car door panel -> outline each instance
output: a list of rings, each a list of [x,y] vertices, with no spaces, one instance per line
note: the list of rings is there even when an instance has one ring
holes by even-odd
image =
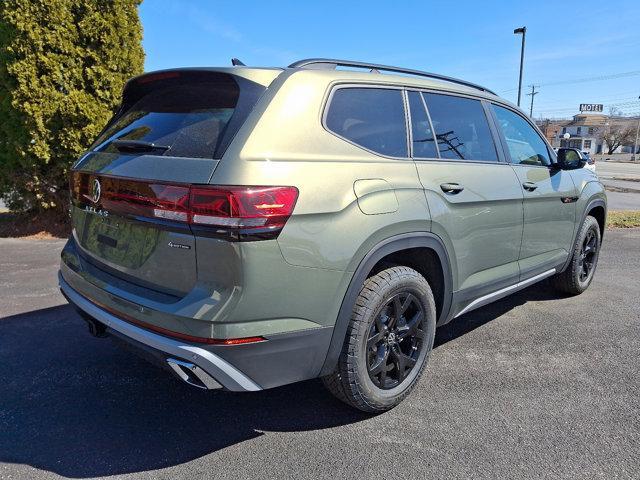
[[[495,149],[495,137],[480,101],[446,95],[424,94],[422,106],[431,114],[427,120],[419,118],[420,103],[410,91],[408,100],[412,122],[412,152],[428,151],[424,143],[436,140],[440,159],[414,158],[420,179],[425,192],[432,222],[432,231],[443,239],[450,253],[457,306],[453,308],[459,310],[475,296],[479,296],[517,282],[519,277],[518,260],[522,235],[523,195],[517,177],[510,165],[502,160],[501,152]],[[423,131],[416,129],[416,125],[422,125]]]
[[[569,171],[558,170],[554,171],[544,167],[538,167],[519,165],[514,165],[514,169],[522,185],[529,182],[537,187],[533,190],[528,190],[523,187],[524,205],[524,227],[520,255],[521,273],[524,278],[535,274],[540,270],[548,269],[563,263],[570,251],[575,223],[575,202],[571,201],[576,195],[576,189]]]
[[[520,113],[504,106],[493,104],[491,109],[507,157],[511,163],[523,193],[523,231],[519,259],[521,278],[523,280],[558,266],[563,263],[570,251],[575,223],[575,208],[576,188],[569,172],[552,168],[552,151],[535,127]]]
[[[451,162],[418,162],[418,170],[430,210],[433,232],[448,239],[454,252],[458,279],[457,290],[461,290],[491,284],[502,279],[518,279],[518,258],[522,233],[522,192],[517,182],[517,178],[508,164],[458,164]],[[463,185],[465,189],[454,195],[443,192],[440,185],[448,182]]]

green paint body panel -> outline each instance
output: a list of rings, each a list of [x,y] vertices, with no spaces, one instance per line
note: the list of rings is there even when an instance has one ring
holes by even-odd
[[[452,307],[443,324],[476,297],[565,263],[588,204],[594,200],[606,201],[603,187],[589,170],[553,171],[548,168],[509,164],[500,152],[500,162],[447,161],[435,159],[387,158],[359,147],[328,131],[322,124],[329,92],[337,85],[362,84],[453,93],[507,105],[505,101],[485,92],[434,80],[351,71],[296,69],[288,70],[237,68],[214,70],[245,77],[267,86],[220,160],[160,157],[151,155],[125,156],[90,153],[80,161],[79,168],[100,174],[167,181],[221,185],[276,185],[298,187],[299,195],[294,211],[276,240],[236,242],[159,229],[114,215],[106,218],[72,207],[73,236],[63,253],[60,273],[72,288],[97,303],[150,324],[184,334],[210,338],[234,338],[279,335],[333,327],[351,280],[359,266],[375,246],[394,236],[416,232],[431,232],[440,239],[450,262]],[[455,196],[443,192],[440,184],[452,182],[464,185],[464,190]],[[534,193],[522,189],[523,182],[534,182],[539,186]],[[116,247],[99,241],[100,234],[117,240]],[[169,248],[170,242],[186,245],[184,249]],[[577,201],[562,203],[562,197],[577,197]]]

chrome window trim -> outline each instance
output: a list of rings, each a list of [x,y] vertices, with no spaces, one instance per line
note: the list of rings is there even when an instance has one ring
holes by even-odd
[[[406,132],[407,148],[408,158],[413,158],[413,145],[412,124],[410,116],[410,108],[408,100],[408,93],[406,89],[403,89],[402,95],[405,114],[405,126]]]

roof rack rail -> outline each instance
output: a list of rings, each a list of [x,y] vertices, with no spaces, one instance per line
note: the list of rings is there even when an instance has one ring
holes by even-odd
[[[287,67],[289,68],[298,68],[307,67],[319,69],[336,69],[338,66],[349,67],[363,68],[371,70],[393,72],[432,78],[458,84],[490,93],[497,96],[495,92],[477,84],[452,77],[418,70],[408,69],[399,67],[344,60],[321,58],[313,58],[296,61]]]

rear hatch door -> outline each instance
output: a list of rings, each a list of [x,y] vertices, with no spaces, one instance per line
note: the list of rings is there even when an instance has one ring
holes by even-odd
[[[154,72],[134,79],[125,88],[122,105],[86,155],[77,162],[71,174],[72,220],[75,238],[85,259],[100,269],[125,281],[171,295],[182,296],[193,288],[197,277],[195,238],[186,222],[185,207],[189,197],[189,184],[207,184],[225,150],[267,86],[226,72],[203,70]]]

